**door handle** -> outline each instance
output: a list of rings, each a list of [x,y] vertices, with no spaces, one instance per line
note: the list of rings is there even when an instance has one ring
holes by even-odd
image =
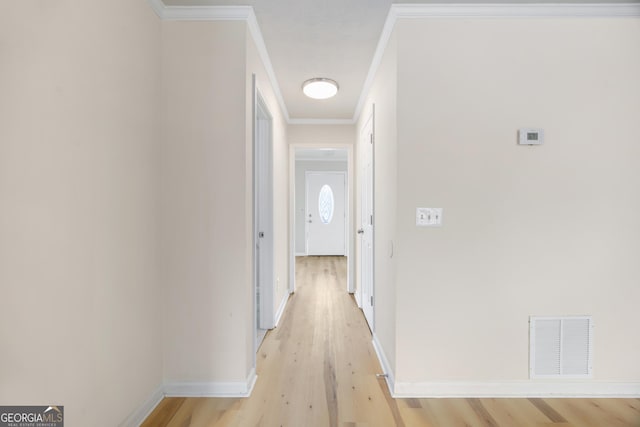
[[[357,230],[357,233],[360,234],[364,234],[364,230],[365,229],[361,228]]]

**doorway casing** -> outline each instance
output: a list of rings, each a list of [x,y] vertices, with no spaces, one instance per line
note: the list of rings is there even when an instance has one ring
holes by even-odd
[[[355,292],[353,245],[355,240],[354,221],[353,214],[354,210],[354,194],[351,183],[354,182],[353,176],[354,170],[354,146],[351,144],[339,143],[341,144],[305,143],[294,143],[289,146],[289,187],[290,214],[289,229],[290,233],[289,254],[290,262],[289,281],[291,294],[295,291],[295,240],[296,236],[295,217],[295,204],[296,150],[301,149],[313,149],[324,150],[329,149],[346,150],[347,154],[347,178],[346,197],[348,205],[346,209],[348,213],[347,218],[346,246],[347,266],[347,290],[350,294]]]

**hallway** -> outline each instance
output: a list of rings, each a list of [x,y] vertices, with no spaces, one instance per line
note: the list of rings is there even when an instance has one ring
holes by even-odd
[[[371,335],[361,311],[357,307],[355,301],[346,291],[346,257],[324,256],[320,257],[297,257],[296,262],[296,292],[291,296],[279,327],[269,332],[258,352],[257,371],[258,379],[251,397],[242,399],[185,398],[166,398],[147,420],[144,426],[292,426],[395,426],[393,411],[398,412],[384,381],[377,379],[375,375],[380,369],[371,341]]]
[[[258,380],[250,398],[165,398],[144,423],[143,427],[218,427],[222,426],[251,427],[374,427],[511,427],[516,426],[543,427],[640,427],[640,399],[403,399],[391,398],[384,380],[375,378],[380,369],[371,341],[371,336],[361,311],[346,290],[346,257],[320,257],[297,257],[296,262],[296,293],[291,296],[280,326],[268,333],[257,355]]]

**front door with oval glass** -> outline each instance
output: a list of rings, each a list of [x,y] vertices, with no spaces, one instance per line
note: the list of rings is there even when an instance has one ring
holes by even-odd
[[[346,190],[346,174],[342,172],[306,172],[306,210],[305,214],[306,228],[306,251],[308,255],[346,255],[346,249]]]

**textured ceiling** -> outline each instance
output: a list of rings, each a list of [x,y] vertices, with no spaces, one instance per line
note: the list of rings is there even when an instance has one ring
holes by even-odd
[[[251,5],[254,9],[276,77],[291,119],[335,119],[348,120],[352,119],[388,13],[392,3],[495,3],[636,3],[640,0],[541,0],[537,1],[517,0],[493,0],[489,1],[465,0],[460,1],[408,0],[403,1],[383,0],[164,0],[166,6]],[[327,77],[335,80],[341,85],[337,96],[328,100],[312,100],[302,95],[301,86],[304,80],[314,77]]]

